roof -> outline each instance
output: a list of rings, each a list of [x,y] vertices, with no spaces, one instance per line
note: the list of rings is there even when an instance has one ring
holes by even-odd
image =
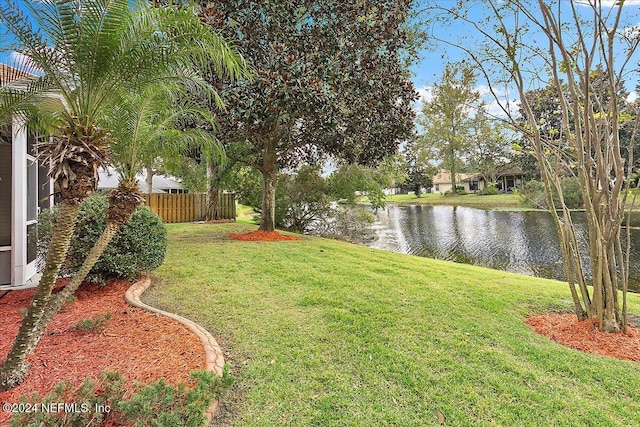
[[[448,184],[452,183],[450,171],[444,170],[439,170],[437,174],[433,178],[433,184]],[[476,174],[460,173],[456,173],[456,181],[459,182],[472,179],[478,175]]]
[[[497,173],[496,178],[504,176],[519,176],[523,175],[523,171],[518,165],[507,165],[506,167]],[[450,171],[444,170],[439,170],[437,174],[433,178],[433,184],[451,184],[451,176]],[[478,173],[456,173],[456,182],[462,182],[478,180],[483,178],[482,174]]]
[[[507,165],[506,167],[497,174],[497,177],[512,175],[516,176],[519,175],[523,175],[524,172],[523,172],[522,168],[517,165]]]
[[[31,78],[37,77],[35,75],[16,68],[0,62],[0,86],[4,86],[8,84]]]
[[[184,186],[176,180],[164,175],[154,175],[152,181],[152,193],[164,193],[172,189],[184,189]],[[119,177],[115,169],[110,168],[106,171],[101,168],[98,172],[99,176],[98,189],[104,190],[116,188],[119,182]],[[139,188],[142,193],[147,193],[146,174],[146,170],[136,175]]]

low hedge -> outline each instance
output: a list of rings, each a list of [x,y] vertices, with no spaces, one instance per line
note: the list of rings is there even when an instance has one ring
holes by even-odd
[[[133,279],[142,273],[150,271],[161,265],[164,260],[167,246],[167,233],[161,219],[146,206],[140,206],[134,213],[131,219],[120,229],[90,273],[89,280],[102,282],[106,277],[115,277],[127,279]],[[77,223],[62,274],[67,275],[77,271],[91,248],[106,226],[108,201],[105,193],[98,193],[93,195],[82,204]],[[57,209],[42,211],[39,217],[38,234],[38,253],[43,260],[51,240]]]

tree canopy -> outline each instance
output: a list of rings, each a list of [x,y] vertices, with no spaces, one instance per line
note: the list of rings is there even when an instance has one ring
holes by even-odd
[[[254,81],[235,84],[217,80],[219,90],[228,106],[226,113],[219,116],[218,135],[224,145],[239,144],[246,149],[238,159],[258,169],[263,177],[261,229],[271,231],[274,227],[274,187],[277,171],[283,168],[292,168],[303,162],[316,163],[326,156],[333,156],[345,162],[373,165],[395,151],[400,143],[412,137],[414,113],[411,108],[415,93],[406,68],[406,48],[408,44],[406,22],[411,4],[411,0],[387,0],[371,5],[365,2],[321,1],[296,1],[218,0],[203,2],[202,18],[216,28],[224,28],[223,35],[236,45],[254,69]]]

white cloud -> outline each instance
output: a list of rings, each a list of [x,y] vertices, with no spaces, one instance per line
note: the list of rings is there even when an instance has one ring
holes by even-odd
[[[431,101],[433,98],[433,87],[431,86],[427,86],[416,90],[418,93],[420,97],[419,102],[423,103]]]
[[[631,91],[628,95],[626,99],[627,102],[633,102],[638,99],[639,95],[636,91]]]
[[[515,99],[511,95],[507,89],[502,89],[494,88],[494,94],[488,85],[480,85],[475,88],[480,94],[480,98],[484,101],[487,113],[492,116],[503,118],[507,116],[504,110],[510,111],[512,115],[516,115],[519,107],[519,100]],[[413,108],[419,116],[424,103],[433,100],[433,86],[427,86],[417,89],[420,98],[413,104]],[[470,111],[471,116],[475,114],[473,111]]]
[[[512,115],[516,115],[520,104],[519,100],[513,97],[508,88],[493,88],[493,93],[491,88],[487,85],[479,85],[476,89],[480,94],[481,99],[483,100],[486,106],[486,110],[489,115],[502,118],[506,118],[507,116],[506,110]]]
[[[9,55],[9,65],[13,66],[27,72],[34,74],[39,74],[43,72],[40,68],[36,67],[32,60],[28,57],[18,52],[13,51]]]
[[[423,106],[425,102],[430,102],[433,98],[433,86],[426,86],[415,90],[418,92],[419,98],[413,104],[413,108],[416,113],[420,115]]]

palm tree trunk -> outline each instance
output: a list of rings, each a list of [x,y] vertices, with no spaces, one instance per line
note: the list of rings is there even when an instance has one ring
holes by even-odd
[[[146,173],[147,171],[146,178],[145,178],[147,190],[147,194],[151,195],[153,192],[153,177],[155,173],[152,167],[150,166],[146,166]]]
[[[35,348],[38,342],[43,335],[48,325],[54,317],[71,297],[85,279],[102,254],[121,227],[121,224],[110,222],[106,226],[104,231],[94,244],[77,273],[73,277],[69,283],[60,292],[53,296],[34,332],[30,345],[29,353]]]
[[[26,357],[33,349],[32,342],[42,317],[51,297],[52,292],[62,264],[65,260],[80,208],[80,204],[62,200],[55,226],[51,244],[47,256],[43,273],[31,303],[23,320],[13,345],[0,369],[0,391],[5,391],[15,387],[21,383],[26,376],[28,369]]]
[[[144,200],[138,191],[138,182],[134,179],[121,181],[118,187],[109,194],[108,221],[102,234],[96,241],[78,271],[64,289],[53,297],[46,308],[41,320],[37,325],[30,344],[32,350],[36,346],[39,340],[44,333],[48,325],[54,317],[75,292],[97,262],[113,238],[124,224],[129,221],[133,213]]]

